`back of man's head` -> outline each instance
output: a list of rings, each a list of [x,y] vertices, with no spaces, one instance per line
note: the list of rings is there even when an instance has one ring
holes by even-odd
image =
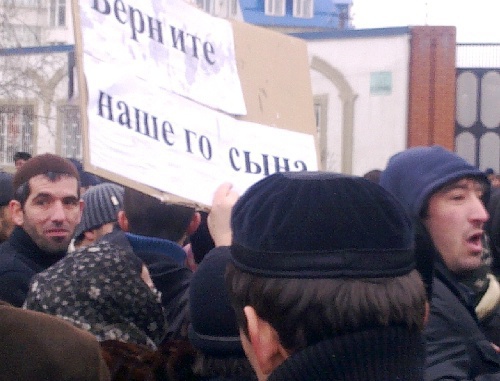
[[[14,153],[13,160],[16,168],[20,168],[25,162],[32,158],[32,156],[30,153],[22,151],[18,151]]]
[[[195,372],[201,376],[209,378],[221,378],[245,380],[255,377],[252,369],[246,357],[241,344],[235,313],[231,305],[225,285],[224,277],[226,268],[231,259],[230,254],[225,248],[218,248],[207,254],[200,263],[191,280],[189,292],[189,307],[190,315],[189,340],[199,352],[194,366]]]
[[[282,345],[290,353],[326,339],[350,332],[357,332],[376,327],[400,326],[417,333],[422,329],[425,312],[425,293],[421,279],[414,269],[413,234],[410,219],[397,201],[381,187],[366,179],[329,173],[304,172],[274,174],[256,183],[241,197],[233,208],[231,224],[233,232],[231,251],[234,266],[229,266],[227,281],[240,326],[248,335],[245,306],[251,306],[259,317],[266,321],[276,330]]]
[[[116,222],[118,219],[118,212],[122,209],[123,205],[124,190],[122,186],[116,184],[105,182],[92,187],[83,194],[82,198],[84,202],[84,207],[81,220],[75,231],[75,238],[79,238],[84,232],[101,227],[104,224]]]
[[[194,208],[182,205],[170,204],[164,203],[159,199],[136,190],[132,188],[127,187],[125,188],[123,209],[128,221],[128,231],[134,234],[165,239],[180,243],[186,234],[195,212]]]

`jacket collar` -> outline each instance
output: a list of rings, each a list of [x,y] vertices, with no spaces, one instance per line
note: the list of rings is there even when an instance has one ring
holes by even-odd
[[[66,251],[57,252],[53,253],[42,250],[37,245],[23,228],[17,225],[8,240],[14,249],[23,256],[36,263],[36,264],[45,268],[50,266],[62,258],[66,255]]]
[[[270,375],[269,381],[285,380],[289,381],[334,380],[367,381],[394,381],[398,380],[417,381],[422,381],[425,355],[423,340],[420,332],[401,327],[394,326],[377,328],[341,335],[319,342],[293,354]]]

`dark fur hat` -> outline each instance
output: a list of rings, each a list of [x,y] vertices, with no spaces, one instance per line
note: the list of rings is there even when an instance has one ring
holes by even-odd
[[[261,276],[301,278],[382,277],[399,276],[409,272],[415,267],[413,245],[414,237],[410,219],[397,200],[380,186],[366,179],[325,172],[276,173],[263,179],[248,189],[234,206],[232,216],[233,242],[231,250],[234,263],[240,270]]]

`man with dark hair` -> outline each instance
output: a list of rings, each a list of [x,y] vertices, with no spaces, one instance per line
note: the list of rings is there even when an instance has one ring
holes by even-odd
[[[21,306],[25,299],[32,276],[39,272],[44,270],[65,256],[76,227],[80,220],[83,206],[79,192],[79,178],[77,170],[68,160],[53,154],[43,154],[28,160],[16,173],[13,179],[14,199],[9,202],[9,207],[13,221],[16,226],[14,230],[7,241],[0,245],[0,298],[16,306]]]
[[[156,198],[127,187],[124,196],[124,211],[121,215],[121,223],[126,224],[127,230],[138,235],[160,238],[175,242],[180,245],[183,244],[187,236],[196,230],[200,222],[200,217],[194,208],[182,205],[163,203]]]
[[[26,162],[31,158],[32,158],[32,155],[27,152],[19,151],[14,154],[13,158],[16,170],[17,170]]]
[[[228,266],[227,284],[239,326],[243,347],[260,380],[332,380],[369,381],[422,380],[424,350],[421,335],[426,313],[425,289],[418,273],[414,268],[413,235],[410,220],[398,202],[378,185],[366,179],[324,172],[274,173],[250,187],[235,204],[231,217],[232,241],[230,248],[233,263]],[[224,198],[235,199],[230,191],[213,205],[224,204]]]
[[[426,380],[500,380],[500,355],[498,347],[492,343],[500,332],[498,313],[500,294],[490,294],[491,298],[488,303],[480,303],[487,289],[498,287],[498,281],[487,273],[489,268],[484,262],[483,236],[488,214],[483,203],[489,193],[489,183],[485,174],[457,155],[439,146],[410,148],[391,157],[386,169],[382,173],[380,184],[398,198],[412,218],[417,234],[417,262],[419,269],[428,269],[434,265],[434,277],[425,277],[431,300],[430,316],[424,332],[427,352]]]

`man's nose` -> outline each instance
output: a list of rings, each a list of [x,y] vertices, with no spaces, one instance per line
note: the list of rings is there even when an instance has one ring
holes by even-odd
[[[489,215],[484,205],[482,200],[478,197],[476,196],[473,198],[473,202],[471,206],[471,220],[476,221],[483,223],[484,223],[489,219]]]
[[[65,214],[64,206],[62,202],[58,200],[59,201],[54,202],[52,208],[51,220],[56,221],[62,221],[64,220],[66,215]]]

